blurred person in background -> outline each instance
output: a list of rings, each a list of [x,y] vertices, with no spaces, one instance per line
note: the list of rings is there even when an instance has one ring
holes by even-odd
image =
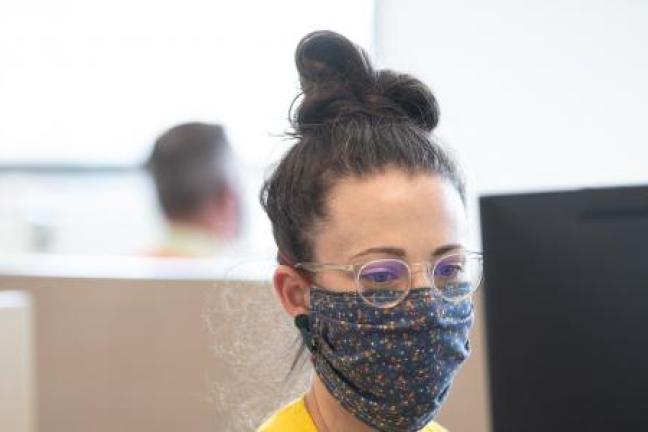
[[[236,239],[241,224],[240,199],[233,174],[232,159],[232,152],[223,128],[219,125],[194,122],[177,125],[162,134],[156,141],[152,152],[146,166],[154,181],[160,206],[167,221],[165,240],[150,254],[161,257],[208,257],[216,255],[222,245]]]

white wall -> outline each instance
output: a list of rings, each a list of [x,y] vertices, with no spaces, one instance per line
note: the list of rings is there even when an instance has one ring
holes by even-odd
[[[439,100],[442,115],[438,134],[458,152],[474,195],[489,192],[537,190],[591,186],[648,183],[648,144],[645,118],[648,110],[648,3],[630,0],[610,2],[599,0],[526,1],[500,0],[485,2],[478,1],[378,0],[376,8],[376,36],[375,47],[378,63],[391,69],[409,71],[430,84]]]
[[[311,31],[329,27],[344,32],[366,44],[371,40],[372,0],[349,2],[333,0],[326,3],[294,0],[280,2],[186,0],[166,2],[117,0],[97,3],[80,0],[3,0],[0,4],[0,112],[0,162],[120,164],[137,164],[145,159],[156,136],[176,123],[199,120],[224,123],[237,153],[247,162],[266,163],[277,143],[271,138],[285,131],[288,107],[297,92],[297,75],[293,61],[294,50],[301,37]],[[345,14],[338,12],[344,6]]]
[[[145,160],[157,135],[174,124],[186,121],[223,122],[238,159],[245,214],[242,239],[232,253],[247,256],[254,252],[273,256],[275,247],[267,219],[256,199],[266,170],[292,143],[281,136],[288,128],[287,111],[298,90],[298,78],[294,63],[294,51],[299,40],[311,31],[327,28],[341,32],[371,49],[374,0],[324,2],[297,0],[278,2],[188,0],[171,2],[118,0],[99,4],[78,0],[2,0],[0,10],[0,164],[138,165]],[[150,185],[140,173],[121,175],[5,175],[0,165],[0,254],[18,252],[43,252],[72,254],[135,254],[154,250],[163,231]]]

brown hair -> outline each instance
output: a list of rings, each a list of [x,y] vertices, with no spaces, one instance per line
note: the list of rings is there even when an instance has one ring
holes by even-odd
[[[146,165],[155,182],[159,202],[166,216],[172,219],[182,219],[193,216],[206,199],[216,197],[228,187],[227,166],[230,151],[229,144],[222,127],[218,125],[194,122],[177,125],[163,133],[156,141],[151,155]]]
[[[261,188],[260,201],[272,224],[274,238],[284,260],[295,262],[312,260],[314,223],[326,218],[326,197],[331,188],[339,179],[350,176],[364,177],[391,166],[395,166],[409,173],[425,172],[442,176],[451,182],[465,202],[464,184],[456,164],[448,154],[434,139],[431,133],[439,121],[439,109],[435,97],[426,85],[412,76],[387,70],[374,70],[365,52],[342,35],[329,31],[319,31],[306,35],[297,46],[295,59],[302,87],[301,99],[291,114],[292,136],[296,141]]]

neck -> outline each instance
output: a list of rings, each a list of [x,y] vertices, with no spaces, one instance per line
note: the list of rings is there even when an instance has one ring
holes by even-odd
[[[190,216],[179,218],[169,218],[172,223],[196,228],[212,235],[222,241],[226,242],[235,240],[238,233],[240,215],[240,211],[238,202],[233,196],[227,195],[225,198],[217,200],[216,199],[208,200]]]
[[[216,233],[212,226],[204,220],[197,218],[186,218],[184,219],[173,219],[169,220],[170,224],[170,227],[181,230],[200,232],[209,235],[216,237]]]
[[[315,375],[310,388],[305,397],[306,406],[318,431],[323,432],[374,432],[374,429],[357,419],[352,414],[342,407],[326,388],[317,375]]]

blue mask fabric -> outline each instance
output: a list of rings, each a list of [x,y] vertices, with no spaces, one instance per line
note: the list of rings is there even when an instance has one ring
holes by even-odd
[[[342,406],[363,422],[381,431],[390,432],[413,432],[421,429],[433,419],[444,400],[456,372],[469,354],[468,334],[474,320],[473,306],[470,300],[453,303],[435,296],[431,288],[414,288],[402,302],[392,308],[377,308],[367,303],[355,292],[335,292],[313,286],[310,295],[310,312],[308,316],[308,331],[302,331],[310,351],[314,369],[327,389]]]

